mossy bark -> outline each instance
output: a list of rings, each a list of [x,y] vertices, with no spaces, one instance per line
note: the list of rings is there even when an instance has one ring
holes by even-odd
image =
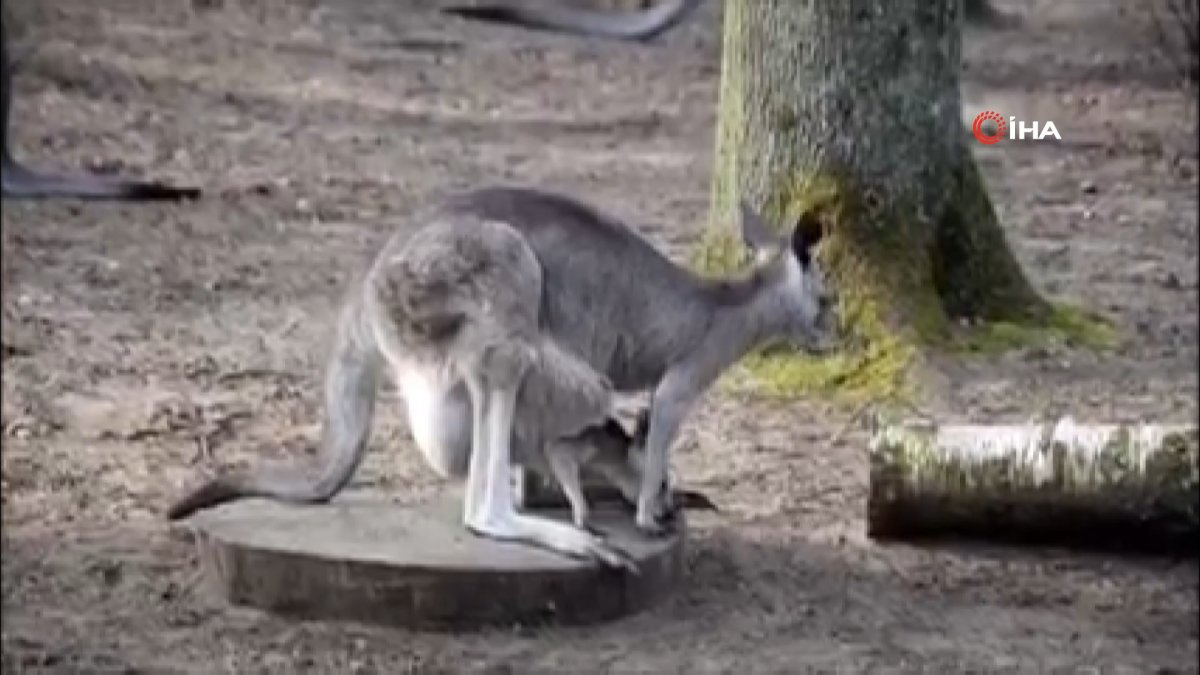
[[[1031,288],[1005,240],[974,159],[960,132],[961,0],[894,0],[885,4],[838,0],[727,0],[725,11],[723,62],[711,228],[702,248],[701,264],[711,269],[727,268],[737,260],[732,234],[737,201],[743,197],[785,228],[806,212],[818,215],[827,236],[820,256],[839,294],[844,327],[861,352],[894,365],[897,350],[946,337],[950,319],[1023,321],[1048,316],[1051,307]],[[849,369],[867,367],[863,359],[844,361]],[[879,344],[890,340],[886,359]]]
[[[872,439],[867,534],[879,538],[958,535],[1093,546],[1196,552],[1200,528],[1200,446],[1196,427],[1077,425],[1068,420],[1054,424],[1018,426],[962,426],[939,429],[901,425],[885,426]]]

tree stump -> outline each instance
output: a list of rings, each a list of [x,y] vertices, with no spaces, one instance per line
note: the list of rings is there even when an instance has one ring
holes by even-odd
[[[299,506],[258,499],[238,501],[198,513],[183,523],[195,531],[205,581],[230,602],[303,619],[347,620],[429,630],[459,630],[518,625],[582,625],[616,619],[646,609],[670,593],[682,573],[684,527],[682,517],[677,532],[659,540],[639,534],[627,509],[596,503],[592,522],[639,563],[640,575],[609,569],[518,543],[490,540],[470,534],[461,523],[461,493],[457,491],[424,505],[394,505],[383,496],[348,491],[327,505]],[[538,510],[541,514],[569,521],[568,510]]]

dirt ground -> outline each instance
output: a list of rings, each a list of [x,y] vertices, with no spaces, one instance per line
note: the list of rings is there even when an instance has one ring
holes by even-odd
[[[830,443],[850,415],[819,400],[772,402],[713,392],[695,413],[674,456],[685,481],[719,500],[723,514],[693,518],[685,587],[658,609],[599,628],[430,635],[351,624],[300,623],[226,605],[200,585],[191,540],[169,533],[161,512],[204,465],[301,451],[317,436],[319,377],[335,305],[348,279],[415,207],[451,190],[495,181],[537,184],[582,195],[629,219],[678,257],[696,237],[707,213],[720,44],[718,2],[653,46],[617,45],[464,23],[437,15],[434,0],[49,1],[26,2],[15,51],[27,55],[17,76],[14,144],[31,163],[152,174],[205,186],[207,197],[187,205],[5,203],[3,209],[3,671],[245,672],[564,671],[1002,670],[1026,672],[1094,666],[1109,672],[1196,672],[1198,570],[1194,561],[984,547],[879,545],[864,537],[866,462],[861,433]],[[1011,0],[997,3],[1021,25],[967,32],[967,114],[987,108],[1024,119],[1055,120],[1064,142],[1004,143],[978,153],[1010,239],[1039,289],[1114,317],[1129,343],[1113,355],[1039,348],[953,367],[945,418],[1014,421],[1056,405],[1089,419],[1190,420],[1197,415],[1197,163],[1194,95],[1181,91],[1158,60],[1139,0]],[[393,394],[387,395],[360,482],[416,502],[442,489],[413,450]]]

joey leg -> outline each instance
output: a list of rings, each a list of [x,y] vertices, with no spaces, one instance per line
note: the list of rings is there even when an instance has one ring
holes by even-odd
[[[551,472],[554,478],[559,484],[570,505],[573,521],[576,527],[594,534],[599,533],[589,525],[589,505],[583,490],[580,478],[580,468],[572,454],[572,449],[568,444],[558,443],[546,448]]]

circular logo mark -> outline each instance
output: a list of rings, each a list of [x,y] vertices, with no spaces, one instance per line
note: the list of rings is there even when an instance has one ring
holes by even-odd
[[[997,113],[992,111],[984,111],[977,116],[973,123],[973,133],[975,137],[979,142],[990,145],[997,143],[1005,137],[1007,130],[1007,123],[1003,117]],[[989,122],[993,122],[996,128],[994,134],[990,134],[984,129],[984,125]]]

